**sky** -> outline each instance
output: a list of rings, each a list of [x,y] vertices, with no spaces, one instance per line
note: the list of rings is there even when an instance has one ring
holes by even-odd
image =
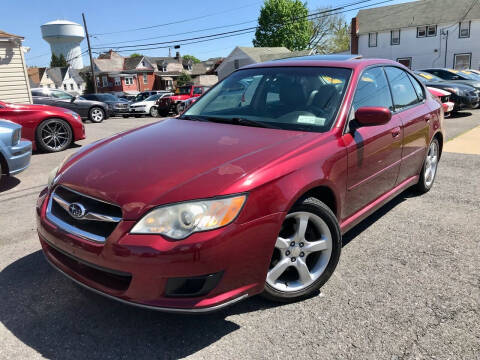
[[[40,29],[41,24],[61,18],[82,24],[82,12],[85,13],[92,48],[98,47],[93,55],[97,57],[99,52],[120,46],[154,43],[184,39],[231,31],[255,26],[263,0],[228,1],[224,0],[182,0],[145,0],[138,2],[119,0],[86,0],[76,1],[54,0],[7,0],[2,6],[2,15],[0,23],[0,30],[26,37],[23,46],[31,47],[25,57],[28,66],[48,66],[51,55],[49,44],[42,39]],[[179,50],[182,55],[191,54],[202,60],[213,57],[226,56],[237,46],[252,46],[253,32],[194,44],[182,45]],[[348,4],[359,2],[359,0],[308,0],[307,5],[311,13],[317,9],[329,6],[335,8]],[[345,8],[342,14],[348,22],[358,13],[357,8],[369,5],[382,6],[404,2],[409,0],[394,0],[384,4],[375,5],[383,0],[372,0],[365,3]],[[138,51],[149,56],[168,56],[168,48]],[[118,51],[125,56],[129,56],[132,52],[125,48]],[[81,44],[82,51],[87,49],[87,43],[85,39]],[[84,65],[89,64],[87,53],[84,57]],[[134,30],[142,27],[149,29]],[[172,49],[172,55],[177,50]]]

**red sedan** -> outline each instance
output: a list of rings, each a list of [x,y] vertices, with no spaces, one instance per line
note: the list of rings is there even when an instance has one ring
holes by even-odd
[[[5,119],[22,125],[22,136],[32,142],[33,150],[38,149],[47,152],[58,152],[66,149],[74,142],[85,138],[85,129],[80,117],[76,112],[62,108],[43,105],[15,104],[0,102],[0,119]]]
[[[114,299],[141,307],[178,312],[202,312],[214,310],[259,293],[276,301],[292,301],[304,298],[321,287],[334,272],[342,249],[343,234],[410,186],[423,194],[433,186],[444,140],[441,105],[408,69],[393,61],[352,59],[341,56],[314,56],[257,64],[236,71],[205,94],[180,116],[111,137],[84,148],[63,162],[52,174],[48,187],[42,191],[37,203],[38,232],[47,260],[57,269],[81,285]],[[239,92],[240,84],[246,85],[245,91]]]

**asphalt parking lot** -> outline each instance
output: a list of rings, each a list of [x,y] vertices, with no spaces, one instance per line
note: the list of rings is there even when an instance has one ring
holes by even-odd
[[[343,253],[335,273],[319,294],[303,302],[285,305],[272,304],[255,297],[214,314],[198,316],[173,315],[134,308],[109,300],[79,287],[51,268],[44,260],[35,231],[34,205],[37,195],[46,183],[48,174],[67,154],[77,149],[73,148],[58,154],[33,154],[31,168],[10,181],[0,191],[0,359],[7,359],[158,359],[171,359],[189,357],[196,359],[235,359],[246,358],[269,359],[309,358],[338,359],[480,359],[480,155],[444,152],[436,182],[431,192],[419,197],[407,190],[345,235]],[[118,132],[154,121],[159,119],[113,118],[101,124],[87,124],[87,139],[77,144],[82,145]],[[444,121],[449,140],[480,125],[480,109]]]

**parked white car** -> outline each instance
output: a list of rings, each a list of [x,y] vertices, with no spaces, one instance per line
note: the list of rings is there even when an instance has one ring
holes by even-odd
[[[171,95],[171,93],[162,92],[152,95],[145,99],[145,100],[133,103],[130,105],[130,109],[131,113],[138,117],[144,115],[148,114],[153,117],[155,117],[159,114],[155,106],[157,102],[157,100],[167,95]]]

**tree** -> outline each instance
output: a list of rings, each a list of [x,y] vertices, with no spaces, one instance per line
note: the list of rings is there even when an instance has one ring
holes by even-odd
[[[307,18],[308,14],[308,10],[305,3],[303,3],[299,0],[265,0],[264,5],[262,6],[258,20],[258,25],[253,42],[254,47],[286,47],[290,50],[304,50],[308,45],[313,31],[312,24]]]
[[[187,60],[191,60],[193,64],[194,63],[200,63],[201,61],[199,59],[192,55],[185,55],[184,54],[183,59]]]
[[[58,57],[53,53],[52,54],[50,65],[50,67],[67,67],[68,65],[68,64],[63,54],[59,54],[61,55]]]
[[[93,81],[91,74],[87,73],[84,79],[86,83],[86,87],[84,91],[85,94],[91,94],[95,93],[95,91]]]
[[[316,48],[319,53],[332,53],[345,51],[349,50],[350,44],[350,27],[342,16],[338,14],[330,14],[331,8],[320,8],[315,11],[315,13],[325,13],[312,20],[312,24],[313,32],[309,44],[309,48]]]
[[[145,56],[139,53],[132,53],[130,56],[130,58],[141,57]]]
[[[191,81],[192,80],[190,75],[184,72],[182,72],[182,73],[177,79],[177,87],[178,87],[189,84]]]

